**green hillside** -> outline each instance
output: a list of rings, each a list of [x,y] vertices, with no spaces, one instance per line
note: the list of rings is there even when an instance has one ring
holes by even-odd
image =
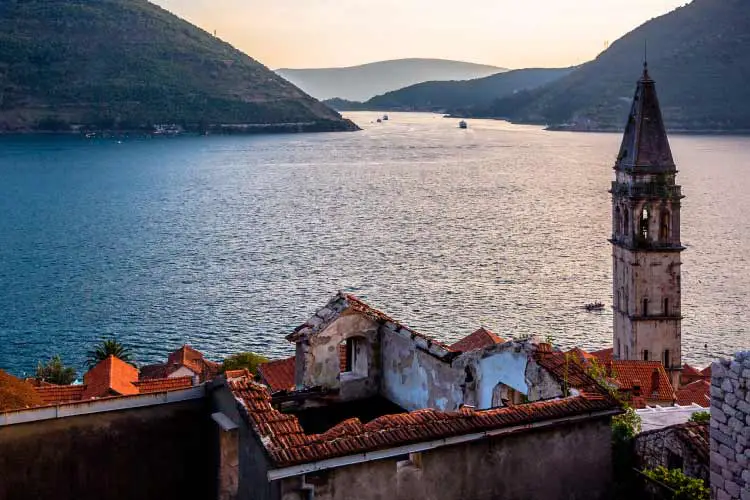
[[[418,84],[372,98],[364,104],[369,109],[430,111],[459,113],[488,106],[493,100],[524,90],[533,89],[556,80],[570,73],[571,69],[526,69],[510,71],[478,79],[465,81],[428,82]]]
[[[540,123],[574,129],[622,129],[628,112],[635,82],[640,77],[645,41],[648,45],[649,70],[657,85],[664,116],[669,129],[692,131],[750,131],[750,10],[746,0],[695,0],[690,4],[648,22],[619,40],[598,57],[567,76],[542,88],[501,99],[476,114],[506,118],[519,122]]]
[[[0,132],[68,129],[80,125],[86,128],[115,129],[140,129],[163,123],[177,123],[192,129],[222,129],[222,125],[236,125],[230,130],[243,130],[237,124],[263,125],[248,130],[352,130],[355,126],[246,55],[200,29],[145,0],[0,0]]]

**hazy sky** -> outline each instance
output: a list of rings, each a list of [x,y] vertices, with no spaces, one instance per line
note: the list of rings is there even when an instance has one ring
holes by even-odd
[[[684,4],[687,0],[153,0],[158,4],[217,35],[271,68],[345,66],[381,60],[411,57],[430,57],[471,61],[512,68],[565,66],[577,64],[595,57],[606,45],[644,22]]]

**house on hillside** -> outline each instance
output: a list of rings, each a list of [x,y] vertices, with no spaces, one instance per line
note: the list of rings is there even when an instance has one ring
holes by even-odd
[[[198,382],[204,382],[213,379],[220,371],[222,364],[205,359],[204,355],[200,352],[188,345],[184,345],[168,355],[166,363],[160,364],[155,364],[143,366],[140,371],[140,379],[147,379],[174,378],[187,377],[196,377]]]
[[[618,402],[577,364],[569,362],[564,354],[539,341],[508,342],[483,329],[450,346],[411,329],[350,295],[339,294],[286,338],[295,344],[295,357],[260,366],[261,384],[248,377],[213,382],[214,419],[220,428],[220,498],[257,499],[320,499],[351,498],[351,488],[357,488],[357,498],[434,499],[606,498],[611,479],[610,419],[622,411]]]

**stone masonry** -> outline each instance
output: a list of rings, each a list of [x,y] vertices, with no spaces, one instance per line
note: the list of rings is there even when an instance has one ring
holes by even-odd
[[[747,388],[750,384],[750,351],[737,353],[734,360],[721,360],[712,364],[710,443],[710,480],[713,500],[726,500],[735,499],[750,500],[750,449],[747,444],[750,440],[750,392]]]

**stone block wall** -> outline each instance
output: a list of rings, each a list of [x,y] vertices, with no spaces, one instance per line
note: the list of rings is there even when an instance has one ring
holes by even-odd
[[[750,351],[738,353],[733,360],[721,360],[712,364],[710,443],[710,480],[713,500],[726,500],[735,499],[750,500],[750,449],[748,445],[750,439]]]

